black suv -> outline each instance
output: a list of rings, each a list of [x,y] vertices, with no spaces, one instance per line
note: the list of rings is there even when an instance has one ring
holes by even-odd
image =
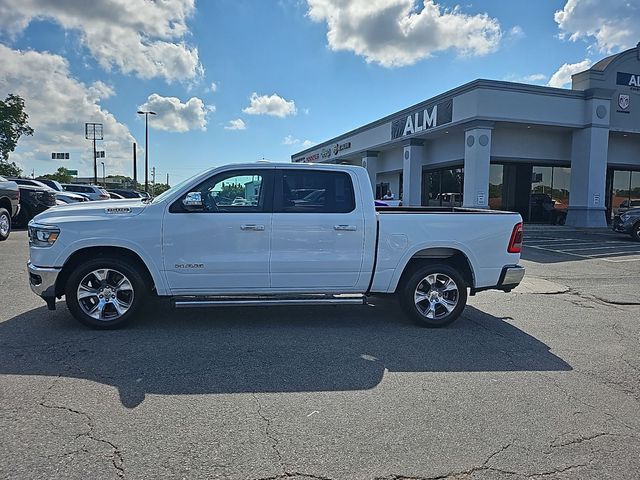
[[[106,191],[108,192],[117,194],[124,198],[143,198],[139,192],[131,190],[121,189],[110,189]]]
[[[55,191],[49,187],[30,185],[26,184],[29,179],[9,178],[17,183],[20,191],[20,210],[14,221],[16,226],[25,227],[32,218],[38,214],[43,212],[49,208],[56,205]]]
[[[17,214],[20,208],[20,192],[17,184],[0,176],[0,241],[6,240],[10,234],[11,228],[11,219]]]
[[[636,241],[640,241],[640,208],[633,208],[621,213],[615,215],[612,227],[614,231],[622,233],[630,234]]]

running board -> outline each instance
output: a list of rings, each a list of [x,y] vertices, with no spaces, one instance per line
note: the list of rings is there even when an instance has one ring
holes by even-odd
[[[173,300],[173,304],[177,308],[208,307],[251,306],[266,306],[271,305],[275,306],[318,305],[362,305],[366,304],[366,296],[359,294],[356,295],[348,294],[342,295],[314,295],[289,297],[277,296],[247,296],[241,297],[237,296],[201,297],[178,297]]]

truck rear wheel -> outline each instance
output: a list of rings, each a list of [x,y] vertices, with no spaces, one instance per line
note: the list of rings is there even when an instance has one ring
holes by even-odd
[[[443,264],[432,264],[418,269],[410,276],[399,291],[401,306],[408,316],[422,326],[435,328],[449,325],[458,318],[466,306],[467,296],[467,287],[461,274],[449,265]]]
[[[74,269],[67,281],[65,294],[67,306],[74,317],[83,324],[96,329],[115,329],[123,326],[132,320],[145,300],[147,290],[142,276],[135,267],[120,259],[107,257],[103,257],[87,261]]]

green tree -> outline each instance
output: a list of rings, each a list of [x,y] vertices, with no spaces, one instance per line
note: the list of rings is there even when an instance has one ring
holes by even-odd
[[[227,199],[231,202],[237,197],[245,198],[245,190],[244,186],[238,183],[234,184],[230,183],[223,183],[222,188],[218,196],[218,197],[222,198]]]
[[[71,183],[72,179],[73,179],[73,175],[71,175],[69,170],[64,167],[59,167],[55,173],[51,174],[43,175],[42,178],[49,179],[57,181],[61,183]]]
[[[171,187],[167,184],[155,184],[155,187],[153,188],[153,192],[155,196],[157,196],[166,191]]]
[[[22,172],[20,168],[13,162],[8,161],[10,153],[14,151],[21,136],[24,135],[33,135],[34,131],[28,124],[28,115],[25,110],[25,104],[23,99],[19,95],[9,94],[4,101],[0,100],[0,175],[15,176],[19,176]]]

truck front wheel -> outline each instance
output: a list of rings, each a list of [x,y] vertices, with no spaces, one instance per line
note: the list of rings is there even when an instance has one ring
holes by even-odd
[[[404,283],[399,292],[401,306],[408,316],[421,325],[427,327],[442,327],[450,324],[457,319],[464,309],[467,301],[467,287],[463,278],[455,269],[445,264],[431,264],[417,269]]]
[[[74,317],[83,324],[96,329],[112,329],[121,327],[132,320],[144,301],[146,290],[143,277],[133,266],[117,258],[102,257],[87,261],[76,267],[69,277],[66,286],[65,292],[67,306]]]
[[[9,236],[11,229],[11,218],[9,213],[5,208],[0,208],[0,241],[6,240]]]

